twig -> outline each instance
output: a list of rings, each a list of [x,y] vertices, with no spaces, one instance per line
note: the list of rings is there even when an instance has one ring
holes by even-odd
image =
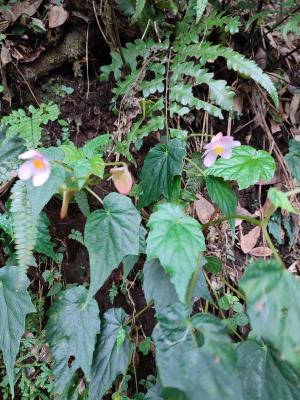
[[[270,33],[271,32],[284,22],[286,20],[290,17],[290,15],[295,13],[300,10],[300,6],[297,7],[287,15],[278,22],[276,23],[271,27],[267,29],[266,34]]]
[[[89,69],[89,61],[88,50],[89,32],[89,23],[87,27],[86,40],[86,65],[87,83],[87,88],[86,99],[88,99],[90,90],[90,86]]]
[[[35,95],[28,81],[23,74],[19,69],[17,65],[13,63],[13,64],[24,81],[30,92],[37,105],[40,107],[40,104]]]
[[[90,187],[86,186],[85,189],[91,194],[103,205],[103,201],[102,200]]]

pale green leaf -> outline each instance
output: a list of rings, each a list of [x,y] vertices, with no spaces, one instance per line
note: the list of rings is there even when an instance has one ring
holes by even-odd
[[[0,270],[0,313],[1,317],[0,332],[0,347],[3,354],[3,358],[6,368],[12,395],[14,395],[14,366],[17,354],[19,350],[21,338],[25,330],[25,318],[28,313],[36,312],[26,288],[30,283],[27,277],[24,277],[21,287],[17,279],[18,273],[18,267],[12,266],[8,267],[2,267]]]
[[[90,292],[93,296],[115,268],[117,268],[125,256],[139,254],[139,233],[141,217],[129,198],[123,195],[116,193],[112,193],[104,198],[103,205],[103,210],[99,210],[95,211],[89,215],[85,228],[85,244],[89,252],[91,277],[90,286]]]
[[[171,280],[174,285],[180,300],[184,303],[186,299],[188,285],[192,275],[199,263],[199,256],[205,249],[204,237],[201,230],[201,226],[196,220],[185,214],[183,210],[180,206],[169,203],[158,205],[158,210],[151,215],[147,225],[151,228],[147,240],[147,256],[149,260],[153,258],[158,258],[166,272],[170,275]]]
[[[275,162],[270,154],[263,150],[257,150],[249,146],[241,146],[233,149],[231,158],[229,159],[219,158],[212,167],[208,168],[206,171],[208,175],[212,175],[216,177],[221,177],[225,180],[236,180],[240,189],[245,189],[261,180],[264,181],[270,180],[273,176],[275,171]]]
[[[280,357],[271,346],[252,340],[247,340],[239,344],[237,348],[238,358],[239,356],[238,368],[243,390],[245,400],[272,400],[276,399],[293,400],[298,400],[300,392],[299,384],[300,376],[287,363],[280,359]]]
[[[208,2],[208,0],[197,0],[196,3],[195,9],[196,11],[196,22],[197,24],[200,20],[204,12]]]
[[[249,266],[240,282],[240,286],[246,295],[247,301],[247,310],[254,333],[259,336],[264,340],[270,342],[280,353],[281,359],[289,361],[293,365],[300,370],[300,322],[299,318],[300,308],[300,282],[295,279],[291,274],[280,265],[274,261],[270,262],[259,261]]]
[[[169,197],[172,185],[173,178],[177,175],[181,175],[183,164],[183,159],[186,153],[185,147],[180,141],[173,139],[168,142],[168,144],[159,144],[157,145],[149,151],[145,159],[141,174],[141,184],[142,192],[139,201],[139,207],[144,207],[156,200],[162,195],[167,198]]]
[[[270,188],[268,192],[268,197],[272,204],[276,207],[280,207],[281,209],[292,213],[299,214],[294,208],[290,202],[286,193],[280,191],[275,188]]]
[[[96,347],[93,360],[91,381],[89,387],[89,400],[102,399],[107,390],[111,387],[113,383],[119,374],[125,375],[127,371],[129,361],[132,353],[133,347],[129,340],[129,335],[130,329],[124,325],[126,317],[125,312],[121,309],[110,309],[104,314],[101,334],[99,337]],[[123,338],[122,342],[118,347],[117,342],[117,338],[120,331],[120,327],[123,331]]]
[[[76,287],[72,287],[60,293],[58,297],[52,305],[50,309],[50,316],[46,328],[46,340],[49,344],[54,361],[53,366],[54,373],[56,378],[55,385],[57,393],[61,393],[70,382],[75,372],[78,368],[82,369],[87,379],[90,379],[93,353],[96,342],[96,336],[100,330],[99,308],[95,299],[91,299],[86,304],[88,290],[81,286]],[[69,363],[70,357],[75,358]]]

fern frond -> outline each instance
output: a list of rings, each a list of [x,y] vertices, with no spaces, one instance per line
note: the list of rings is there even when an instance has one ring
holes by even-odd
[[[12,202],[11,206],[11,210],[13,225],[16,256],[20,270],[20,282],[22,282],[26,274],[27,269],[32,263],[32,254],[35,246],[37,233],[37,217],[34,217],[32,212],[31,203],[28,196],[27,187],[26,183],[24,181],[18,180],[13,187],[11,191],[11,198]]]
[[[222,57],[226,59],[228,68],[250,77],[263,87],[268,93],[272,99],[276,107],[278,107],[279,101],[277,91],[273,83],[267,74],[265,74],[259,66],[252,60],[247,59],[245,56],[229,48],[220,47],[219,45],[212,45],[208,42],[201,44],[194,44],[185,47],[184,52],[187,56],[200,59],[201,64],[204,65],[208,60],[215,61],[218,57]]]
[[[141,15],[145,6],[146,2],[146,0],[136,0],[135,3],[136,3],[135,8],[135,12],[133,16],[133,20],[136,21]]]
[[[208,0],[197,0],[196,2],[196,6],[194,8],[196,12],[196,22],[197,24],[200,20],[204,12],[208,2]]]
[[[290,18],[286,24],[282,27],[282,32],[285,40],[287,40],[287,36],[289,33],[293,33],[297,35],[300,35],[300,13],[299,13],[290,17]]]
[[[75,200],[80,210],[86,218],[90,215],[90,209],[87,195],[85,191],[81,190],[81,191],[75,193],[74,198],[75,196]]]

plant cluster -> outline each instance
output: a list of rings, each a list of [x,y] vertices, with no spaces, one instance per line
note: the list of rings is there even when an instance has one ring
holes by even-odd
[[[220,133],[213,137],[200,153],[190,154],[189,140],[194,134],[190,127],[197,110],[202,110],[216,118],[234,117],[234,91],[229,82],[218,78],[216,59],[226,60],[223,67],[252,80],[266,90],[276,109],[278,105],[277,90],[268,75],[253,61],[223,44],[214,45],[207,39],[215,26],[229,35],[239,31],[239,17],[230,18],[216,11],[204,17],[207,1],[190,1],[184,17],[172,31],[157,39],[139,39],[112,53],[112,64],[101,68],[100,79],[106,80],[113,75],[115,81],[113,107],[118,114],[117,134],[102,134],[78,147],[69,140],[48,148],[43,148],[43,126],[58,119],[59,111],[55,104],[42,105],[37,109],[19,110],[2,119],[3,141],[0,150],[1,180],[14,182],[6,206],[7,212],[0,215],[1,239],[5,246],[6,263],[0,270],[0,346],[7,374],[1,385],[4,398],[8,398],[8,385],[13,396],[17,384],[24,398],[95,399],[100,399],[109,393],[114,400],[129,399],[129,386],[135,386],[134,400],[182,399],[211,400],[298,399],[300,370],[299,281],[287,271],[270,236],[269,223],[279,209],[287,213],[299,214],[289,199],[300,192],[299,187],[286,193],[273,188],[267,192],[271,205],[261,219],[238,214],[235,184],[242,191],[261,181],[270,181],[276,172],[275,160],[267,151],[254,149]],[[34,301],[29,290],[28,268],[35,265],[37,253],[61,264],[63,254],[52,241],[49,229],[50,223],[44,208],[54,196],[61,204],[60,218],[66,218],[70,201],[76,202],[86,220],[84,233],[73,230],[69,237],[85,247],[89,256],[89,284],[63,286],[58,271],[45,270],[42,277],[49,284],[52,300],[42,337],[26,338],[25,327],[36,333],[37,329],[29,328],[32,315],[40,315],[38,301]],[[273,257],[270,261],[251,261],[237,287],[224,278],[228,292],[223,293],[211,284],[213,278],[223,279],[221,261],[207,253],[207,233],[210,227],[228,221],[234,243],[236,218],[260,228]],[[113,307],[102,313],[95,297],[114,270],[123,265],[123,284],[120,288],[114,282],[107,295],[112,304],[119,292],[127,293],[126,278],[144,258],[143,273],[136,278],[142,281],[146,306],[130,315],[122,308]],[[221,217],[201,225],[188,211],[188,207],[196,198],[199,188],[219,208]],[[120,155],[136,165],[135,155],[148,135],[156,136],[158,142],[147,153],[136,185],[126,163],[118,160]],[[138,355],[155,354],[157,376],[138,382],[136,368]],[[299,181],[300,143],[292,140],[286,159],[294,178]],[[152,307],[155,311],[156,325],[150,337],[145,334],[138,321]],[[94,187],[111,179],[117,191],[103,197],[95,192]],[[30,348],[33,359],[29,372],[23,358],[24,348]],[[42,363],[40,352],[47,342],[52,360]],[[28,379],[37,370],[36,392],[30,393]],[[134,16],[137,20],[146,5],[146,1],[137,1]],[[116,154],[116,161],[107,161],[110,154]]]

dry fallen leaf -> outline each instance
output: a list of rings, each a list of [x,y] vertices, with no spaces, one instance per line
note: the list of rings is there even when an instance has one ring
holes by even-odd
[[[241,248],[244,253],[245,254],[249,253],[252,249],[253,250],[259,238],[261,231],[261,227],[259,226],[257,226],[254,228],[245,235],[243,235],[242,230],[241,228],[240,231],[241,237],[240,242]]]
[[[255,247],[257,248],[253,248],[248,254],[249,254],[253,256],[260,257],[269,257],[273,254],[271,249],[267,247]]]
[[[3,65],[4,66],[11,62],[11,54],[9,49],[4,45],[2,45],[1,49],[1,53],[0,55],[1,61]]]
[[[55,6],[51,8],[49,14],[49,28],[55,28],[62,25],[67,19],[68,17],[68,12],[62,7],[64,6]]]
[[[215,209],[211,203],[202,196],[198,194],[197,196],[199,200],[197,200],[194,202],[196,213],[200,222],[204,224],[208,223],[215,211]]]

